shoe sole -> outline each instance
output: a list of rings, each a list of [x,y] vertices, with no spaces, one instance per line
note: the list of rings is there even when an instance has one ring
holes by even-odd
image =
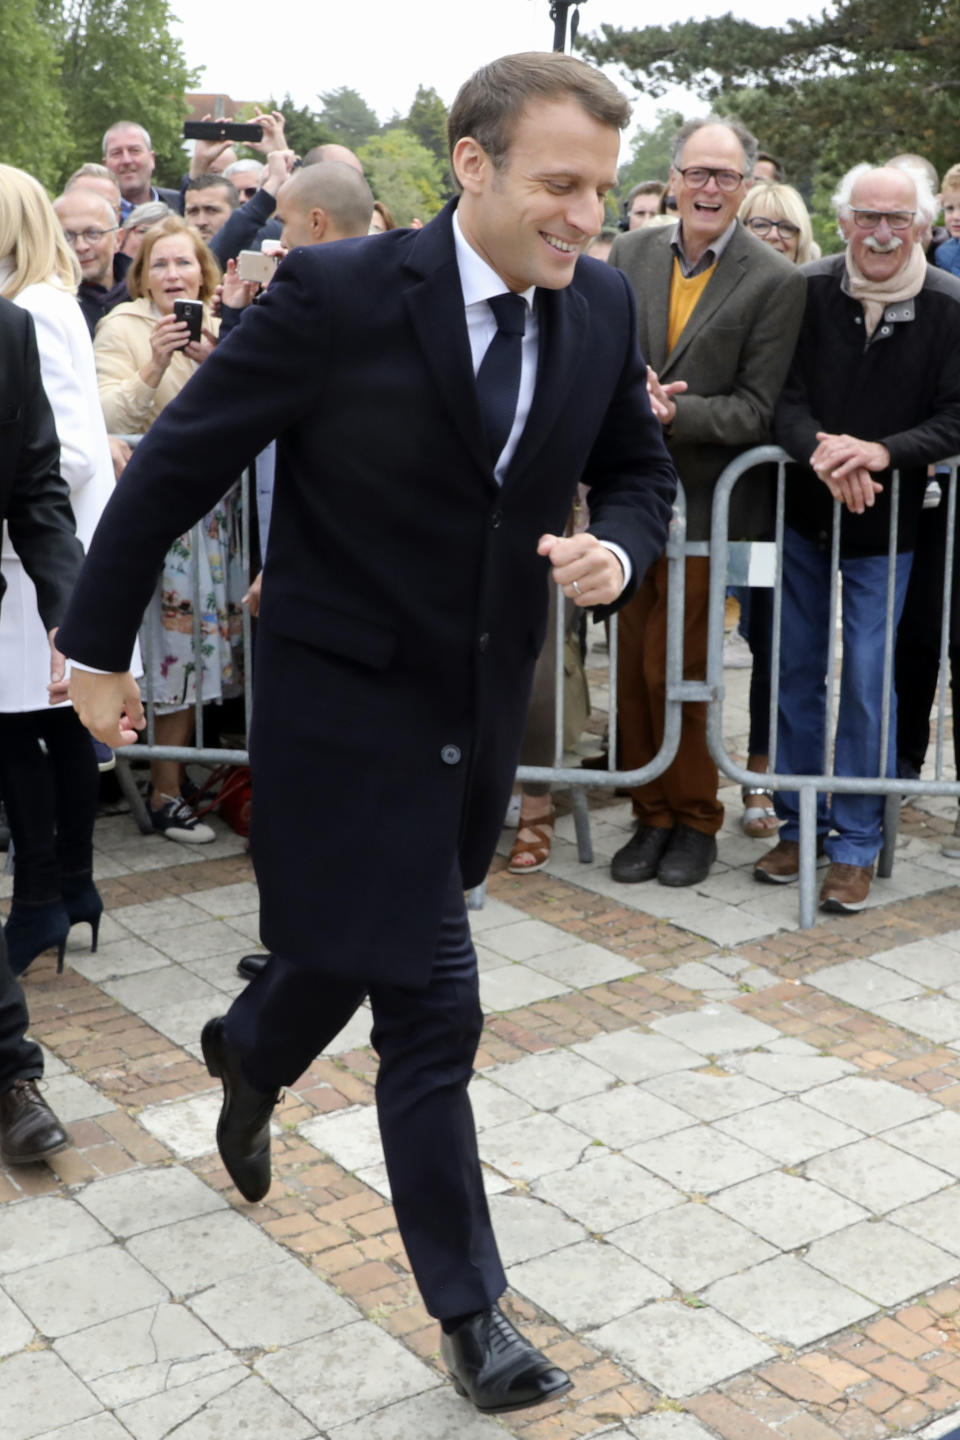
[[[71,1148],[72,1142],[69,1137],[63,1141],[35,1152],[13,1156],[0,1149],[0,1159],[5,1165],[12,1166],[23,1164],[39,1163],[46,1160],[50,1157]]]
[[[708,878],[710,871],[709,869],[690,877],[674,878],[658,873],[657,878],[659,884],[673,888],[682,888],[699,884]]]
[[[820,909],[827,913],[856,913],[862,910],[866,904],[866,897],[863,901],[855,902],[843,902],[833,896],[820,901]]]
[[[941,845],[940,854],[946,858],[955,859],[960,859],[960,845]]]
[[[544,1394],[533,1399],[511,1404],[496,1406],[481,1406],[471,1399],[467,1390],[457,1378],[448,1372],[448,1376],[456,1393],[473,1404],[479,1414],[504,1414],[530,1408],[550,1402],[572,1390],[574,1382],[569,1379],[562,1385],[556,1387]]]
[[[790,874],[776,875],[756,865],[753,871],[753,876],[755,880],[771,884],[780,885],[797,882],[799,878],[799,870]],[[826,868],[830,862],[829,857],[825,854],[818,854],[816,858],[816,869]]]

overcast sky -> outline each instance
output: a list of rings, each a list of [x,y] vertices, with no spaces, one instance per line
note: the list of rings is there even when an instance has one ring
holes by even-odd
[[[315,107],[317,94],[346,85],[358,91],[383,120],[407,111],[419,84],[434,87],[449,106],[460,83],[478,66],[501,54],[528,49],[550,49],[554,38],[548,0],[346,0],[283,0],[271,7],[249,0],[173,0],[173,9],[185,15],[179,26],[189,65],[205,67],[201,89],[246,101],[290,93],[297,104]],[[790,16],[817,13],[825,6],[802,0],[666,0],[652,7],[637,0],[582,0],[580,27],[586,33],[606,22],[624,28],[732,12],[765,26],[783,24]],[[657,107],[672,103],[692,114],[696,103],[672,97],[656,102],[639,97],[634,115],[638,123],[649,124]],[[632,88],[620,80],[621,88],[633,98]]]

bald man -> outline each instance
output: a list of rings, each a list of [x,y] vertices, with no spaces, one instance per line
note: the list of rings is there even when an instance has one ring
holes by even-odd
[[[311,167],[320,163],[335,162],[348,165],[362,175],[364,174],[362,163],[357,155],[347,147],[336,143],[330,143],[314,147],[305,154],[302,160],[302,168]]]
[[[276,218],[283,225],[282,242],[286,249],[367,235],[373,208],[373,196],[364,177],[347,163],[331,160],[299,170],[281,188],[277,198]]]

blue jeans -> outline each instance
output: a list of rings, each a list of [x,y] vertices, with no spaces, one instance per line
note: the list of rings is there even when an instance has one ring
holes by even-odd
[[[817,775],[824,773],[830,574],[830,553],[788,528],[784,531],[784,547],[777,770],[782,773]],[[843,652],[833,773],[848,776],[870,776],[880,773],[880,756],[887,555],[841,559]],[[825,794],[818,797],[817,828],[831,861],[862,866],[871,865],[882,847],[883,795],[835,794],[830,805]],[[799,838],[799,793],[779,790],[775,795],[776,812],[784,821],[779,838],[795,841]],[[896,557],[894,633],[901,617],[913,555],[904,552]],[[890,735],[884,774],[896,775],[896,696],[892,691]]]

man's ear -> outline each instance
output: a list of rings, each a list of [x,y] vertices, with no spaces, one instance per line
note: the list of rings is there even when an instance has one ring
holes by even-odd
[[[328,216],[324,209],[315,206],[310,212],[309,223],[313,243],[319,243],[323,238],[328,226]]]
[[[457,143],[452,152],[452,166],[456,177],[463,191],[469,194],[477,194],[482,191],[492,169],[491,160],[483,148],[472,136],[463,136]]]

